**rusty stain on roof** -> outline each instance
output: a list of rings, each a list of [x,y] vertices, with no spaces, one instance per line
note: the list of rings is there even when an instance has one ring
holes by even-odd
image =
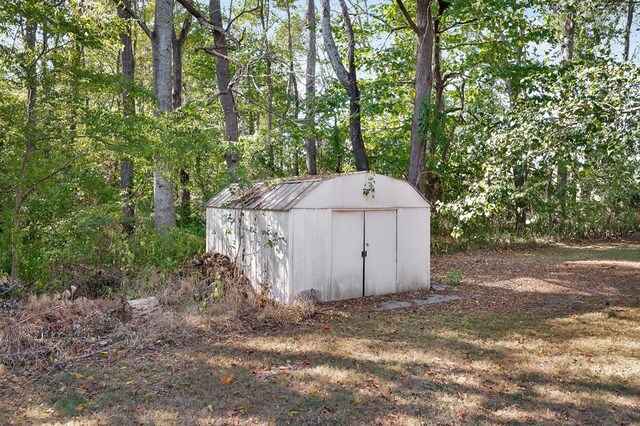
[[[238,184],[234,184],[221,191],[206,204],[206,208],[242,209],[287,211],[308,193],[322,182],[342,175],[318,175],[281,179],[260,181],[254,182],[248,187],[244,187]]]

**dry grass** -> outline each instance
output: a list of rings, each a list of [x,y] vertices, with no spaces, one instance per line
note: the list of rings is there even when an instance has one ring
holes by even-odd
[[[7,366],[17,371],[28,370],[34,373],[64,367],[70,362],[96,355],[108,356],[111,349],[123,353],[134,353],[141,350],[154,350],[157,346],[165,344],[181,345],[206,332],[225,340],[232,333],[244,333],[261,329],[276,330],[301,321],[311,316],[315,309],[312,304],[300,303],[288,307],[253,292],[247,281],[226,256],[207,254],[199,257],[207,267],[200,271],[190,268],[186,273],[170,275],[160,274],[153,270],[137,285],[135,293],[140,296],[156,296],[163,307],[163,311],[148,318],[133,320],[127,309],[125,300],[88,299],[84,297],[72,299],[77,290],[75,286],[61,294],[32,296],[9,315],[0,311],[0,365]]]
[[[34,384],[27,378],[10,374],[0,387],[0,424],[53,424],[74,421],[84,424],[370,424],[640,424],[640,308],[637,297],[640,284],[637,272],[639,245],[612,248],[625,256],[610,256],[608,249],[567,252],[563,247],[531,252],[480,251],[433,259],[434,274],[444,276],[452,267],[462,271],[463,283],[455,292],[464,298],[444,305],[380,312],[375,309],[381,298],[321,305],[317,314],[303,322],[272,330],[279,320],[270,319],[269,305],[264,305],[264,315],[252,315],[246,324],[265,324],[254,328],[220,326],[215,320],[219,306],[212,303],[202,312],[185,303],[166,326],[182,322],[191,334],[179,342],[164,341],[147,350],[111,353],[106,360],[92,360],[51,376],[46,383]],[[234,308],[234,316],[221,321],[226,325],[243,316],[243,308]],[[202,318],[213,318],[209,326]]]

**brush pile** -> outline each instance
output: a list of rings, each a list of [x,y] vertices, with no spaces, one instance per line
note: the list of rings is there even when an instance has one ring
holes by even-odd
[[[215,252],[209,252],[197,256],[183,264],[180,268],[180,275],[189,277],[193,279],[202,279],[201,283],[208,287],[214,287],[218,294],[222,294],[240,290],[243,294],[250,290],[250,285],[249,281],[243,274],[241,270],[231,258],[223,254]]]
[[[72,358],[103,350],[112,344],[114,337],[122,323],[117,316],[117,303],[109,300],[90,300],[83,297],[72,301],[67,290],[63,295],[30,296],[24,304],[14,301],[5,301],[0,312],[0,363],[13,367],[32,365],[43,367],[47,362]]]
[[[277,329],[310,317],[315,310],[313,303],[302,301],[294,305],[286,305],[276,302],[265,295],[256,293],[252,287],[250,282],[243,274],[240,267],[229,257],[221,253],[209,252],[195,257],[181,266],[181,276],[189,278],[192,284],[194,279],[198,281],[197,288],[201,289],[202,310],[210,314],[203,318],[206,323],[206,329],[222,335],[230,333],[264,329]]]
[[[0,300],[0,369],[39,371],[62,368],[77,360],[132,351],[157,350],[158,345],[177,344],[203,335],[225,339],[234,334],[270,329],[274,330],[297,323],[310,317],[315,311],[314,304],[303,300],[293,305],[283,305],[253,290],[249,281],[230,257],[217,253],[206,253],[184,263],[177,274],[159,274],[153,283],[148,280],[132,288],[142,298],[134,300],[75,297],[81,289],[74,286],[60,294],[32,296],[24,300]]]

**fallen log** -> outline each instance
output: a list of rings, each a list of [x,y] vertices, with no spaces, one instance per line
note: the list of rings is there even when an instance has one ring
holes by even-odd
[[[128,309],[130,314],[133,319],[144,318],[144,319],[148,318],[153,315],[157,314],[161,312],[161,307],[157,298],[155,297],[147,297],[149,298],[136,299],[127,301]]]

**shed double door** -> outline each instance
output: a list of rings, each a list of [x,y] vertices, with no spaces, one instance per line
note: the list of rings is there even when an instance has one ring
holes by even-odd
[[[392,293],[396,292],[397,246],[397,210],[376,210],[374,211],[333,211],[332,216],[331,296],[333,300],[345,299],[373,295]]]

